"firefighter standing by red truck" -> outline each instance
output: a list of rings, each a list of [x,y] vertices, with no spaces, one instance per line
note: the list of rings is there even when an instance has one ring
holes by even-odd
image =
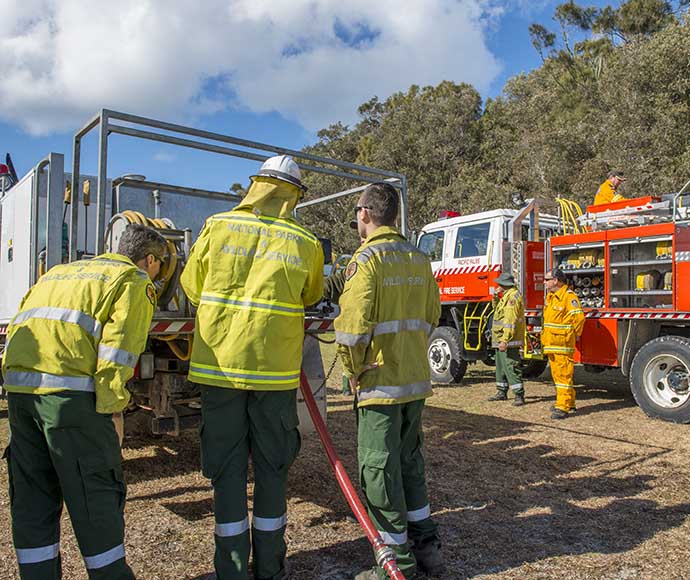
[[[559,269],[552,269],[544,277],[545,286],[548,292],[544,308],[544,321],[541,339],[543,352],[548,358],[553,380],[556,388],[556,403],[550,416],[554,419],[565,419],[570,411],[575,410],[575,391],[573,384],[574,363],[573,358],[576,340],[582,333],[585,321],[585,316],[577,295],[568,287],[565,273]]]
[[[500,289],[494,299],[494,313],[492,329],[492,342],[496,349],[495,353],[496,369],[496,384],[497,392],[487,400],[492,401],[504,401],[508,399],[508,388],[514,393],[514,406],[521,406],[525,404],[525,393],[522,378],[520,351],[524,341],[524,310],[523,299],[516,287],[513,275],[508,272],[503,272],[499,277],[496,282]]]

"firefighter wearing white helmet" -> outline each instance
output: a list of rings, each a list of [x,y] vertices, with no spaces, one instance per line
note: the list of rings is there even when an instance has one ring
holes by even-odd
[[[302,184],[301,177],[301,173],[298,165],[291,156],[285,155],[280,155],[269,158],[265,161],[256,176],[252,176],[252,180],[260,176],[271,177],[295,185],[304,192],[308,189]]]
[[[323,289],[323,253],[318,239],[293,219],[292,213],[304,190],[298,165],[287,155],[269,158],[254,177],[246,197],[235,209],[210,217],[193,247],[180,281],[191,302],[198,306],[189,380],[201,384],[202,414],[201,442],[203,475],[211,479],[214,490],[215,532],[215,568],[218,579],[247,579],[250,545],[253,550],[254,577],[274,580],[288,578],[285,563],[286,491],[287,473],[300,448],[295,394],[299,383],[304,333],[304,307],[320,301]],[[255,483],[251,523],[247,508],[247,472],[250,453],[253,463]]]

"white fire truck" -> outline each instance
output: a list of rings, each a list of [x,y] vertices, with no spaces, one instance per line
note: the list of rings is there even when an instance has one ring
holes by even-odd
[[[386,180],[399,190],[402,204],[402,228],[406,229],[406,184],[404,175],[278,147],[110,110],[103,110],[74,135],[72,172],[65,171],[63,154],[51,153],[15,184],[0,180],[0,303],[0,347],[4,348],[7,326],[17,311],[22,297],[43,272],[59,263],[90,257],[115,248],[122,232],[129,223],[140,223],[159,231],[168,241],[170,259],[161,267],[162,273],[156,283],[159,307],[154,315],[146,350],[141,356],[129,387],[133,395],[128,417],[145,410],[153,433],[177,434],[183,429],[195,426],[201,417],[198,386],[186,381],[194,328],[194,311],[177,283],[194,240],[209,215],[231,209],[241,198],[232,194],[149,181],[142,175],[129,174],[111,179],[108,175],[108,139],[113,134],[165,143],[223,155],[239,157],[260,163],[275,154],[289,154],[297,159],[303,171],[329,174],[355,182],[354,187],[303,202],[298,208],[358,193],[369,183]],[[316,334],[332,330],[332,319],[326,310],[307,312],[303,368],[312,387],[321,413],[325,417],[325,375]],[[80,173],[82,139],[93,130],[98,132],[98,173],[94,178]],[[312,426],[300,396],[298,400],[301,428],[308,431]],[[330,247],[324,247],[327,259],[331,256]]]
[[[525,375],[538,376],[547,366],[541,355],[540,337],[544,295],[543,275],[551,267],[563,268],[571,286],[579,296],[587,316],[584,331],[577,343],[574,360],[593,373],[615,368],[628,377],[636,402],[650,416],[680,423],[690,423],[690,294],[682,290],[690,280],[690,181],[677,193],[656,197],[637,198],[600,206],[590,206],[583,214],[576,205],[561,199],[559,216],[540,215],[538,205],[531,200],[518,210],[497,210],[465,216],[451,216],[423,227],[417,245],[430,256],[443,304],[441,322],[430,339],[428,358],[435,381],[448,383],[461,381],[469,361],[483,360],[491,364],[490,335],[494,281],[502,269],[510,268],[525,301],[526,330],[523,351]]]

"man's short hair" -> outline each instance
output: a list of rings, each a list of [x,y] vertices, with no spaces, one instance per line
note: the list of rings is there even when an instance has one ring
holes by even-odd
[[[567,284],[567,276],[564,270],[560,268],[553,268],[550,273],[551,273],[551,276],[557,280],[562,283]]]
[[[389,226],[395,225],[398,212],[399,199],[397,190],[391,184],[384,182],[377,182],[366,187],[363,191],[360,202],[362,206],[367,208],[370,216],[374,224],[380,226],[384,225]]]
[[[138,224],[131,224],[124,231],[119,241],[117,253],[127,257],[135,264],[150,254],[162,259],[165,255],[167,242],[159,233],[148,227]]]

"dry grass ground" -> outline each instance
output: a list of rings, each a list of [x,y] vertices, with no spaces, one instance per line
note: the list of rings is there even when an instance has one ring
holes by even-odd
[[[520,408],[485,401],[493,391],[492,369],[480,366],[470,368],[463,387],[438,387],[425,412],[427,472],[434,514],[442,530],[448,569],[445,579],[598,579],[617,580],[690,578],[688,539],[690,535],[690,427],[649,420],[635,405],[622,378],[613,372],[597,375],[577,374],[578,412],[563,422],[548,419],[554,393],[547,375],[527,383],[527,406]],[[128,558],[138,577],[144,580],[190,580],[211,571],[213,548],[212,492],[208,482],[200,475],[197,437],[191,433],[176,439],[126,438],[124,449],[124,466],[129,485],[126,513]],[[346,580],[372,563],[369,548],[339,492],[316,435],[304,439],[302,451],[291,472],[288,536],[290,558],[295,580]],[[339,372],[337,367],[330,384],[328,422],[347,471],[356,481],[355,428],[350,398],[338,394]],[[11,542],[6,465],[0,467],[0,579],[17,579],[16,565]],[[66,579],[87,578],[66,517],[62,551]],[[0,405],[0,445],[7,441],[6,407]]]

